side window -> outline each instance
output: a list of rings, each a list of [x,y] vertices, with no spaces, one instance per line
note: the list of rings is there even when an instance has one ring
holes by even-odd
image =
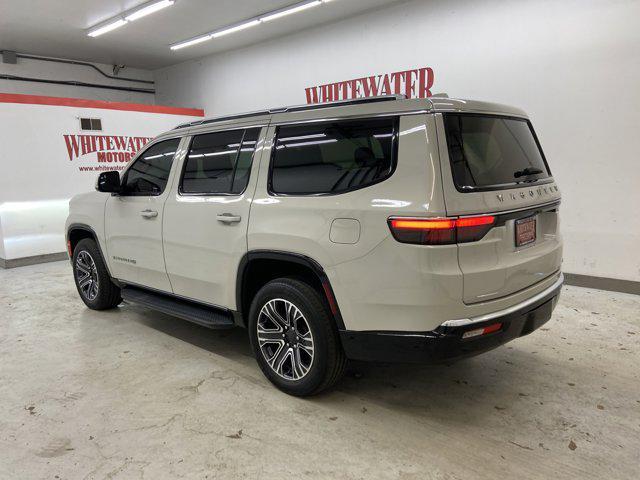
[[[272,160],[270,188],[273,193],[294,195],[335,194],[359,189],[379,182],[389,177],[394,169],[397,118],[384,119],[341,121],[329,123],[278,127],[277,138]]]
[[[254,129],[246,130],[244,137],[236,163],[236,167],[232,184],[231,193],[235,194],[239,194],[243,192],[248,184],[253,158],[260,131],[260,129]]]
[[[253,158],[260,129],[254,129],[217,132],[195,136],[192,141],[188,156],[186,160],[181,185],[181,192],[187,194],[239,194],[243,192],[248,182]]]
[[[179,145],[181,139],[173,139],[160,142],[150,147],[139,157],[135,161],[127,171],[123,179],[122,195],[137,195],[141,196],[154,195],[160,195],[164,190],[166,186],[171,168],[172,162]]]

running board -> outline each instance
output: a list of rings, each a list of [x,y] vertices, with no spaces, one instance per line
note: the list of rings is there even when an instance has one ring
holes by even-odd
[[[124,301],[138,304],[160,312],[186,320],[211,329],[222,329],[233,328],[235,325],[232,314],[227,311],[177,298],[170,295],[155,292],[140,288],[127,286],[121,289],[121,295]]]

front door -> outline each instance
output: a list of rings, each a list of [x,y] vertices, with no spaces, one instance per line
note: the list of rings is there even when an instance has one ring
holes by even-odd
[[[108,256],[113,276],[124,281],[168,292],[172,290],[165,268],[162,239],[162,225],[165,202],[169,194],[173,161],[180,144],[180,139],[171,139],[154,143],[136,159],[123,175],[122,182],[123,186],[120,194],[109,198],[106,205],[105,220],[105,230]]]
[[[245,128],[237,127],[232,130],[214,132],[193,136],[188,153],[183,162],[177,195],[172,195],[166,202],[164,216],[164,241],[166,268],[175,294],[205,303],[235,310],[236,275],[239,263],[247,250],[247,229],[252,198],[256,183],[261,127]]]

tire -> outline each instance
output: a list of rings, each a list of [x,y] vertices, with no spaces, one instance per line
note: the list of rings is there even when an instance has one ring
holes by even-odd
[[[99,249],[95,241],[91,239],[83,239],[78,243],[73,252],[72,266],[75,284],[79,294],[84,303],[91,309],[96,310],[104,310],[113,308],[122,302],[120,289],[112,281],[105,264]]]
[[[346,360],[335,324],[326,304],[320,294],[305,282],[290,278],[281,278],[269,282],[258,291],[251,304],[249,316],[249,335],[256,359],[264,375],[278,388],[288,394],[301,397],[317,394],[335,384],[343,374]],[[287,319],[295,318],[295,331],[291,330],[287,331]],[[311,348],[313,355],[308,354]],[[296,362],[296,369],[292,362]]]

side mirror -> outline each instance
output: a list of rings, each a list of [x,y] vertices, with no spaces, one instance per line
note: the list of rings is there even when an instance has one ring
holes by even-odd
[[[96,185],[96,190],[100,192],[111,193],[119,193],[121,189],[120,176],[117,171],[108,171],[100,173]]]

